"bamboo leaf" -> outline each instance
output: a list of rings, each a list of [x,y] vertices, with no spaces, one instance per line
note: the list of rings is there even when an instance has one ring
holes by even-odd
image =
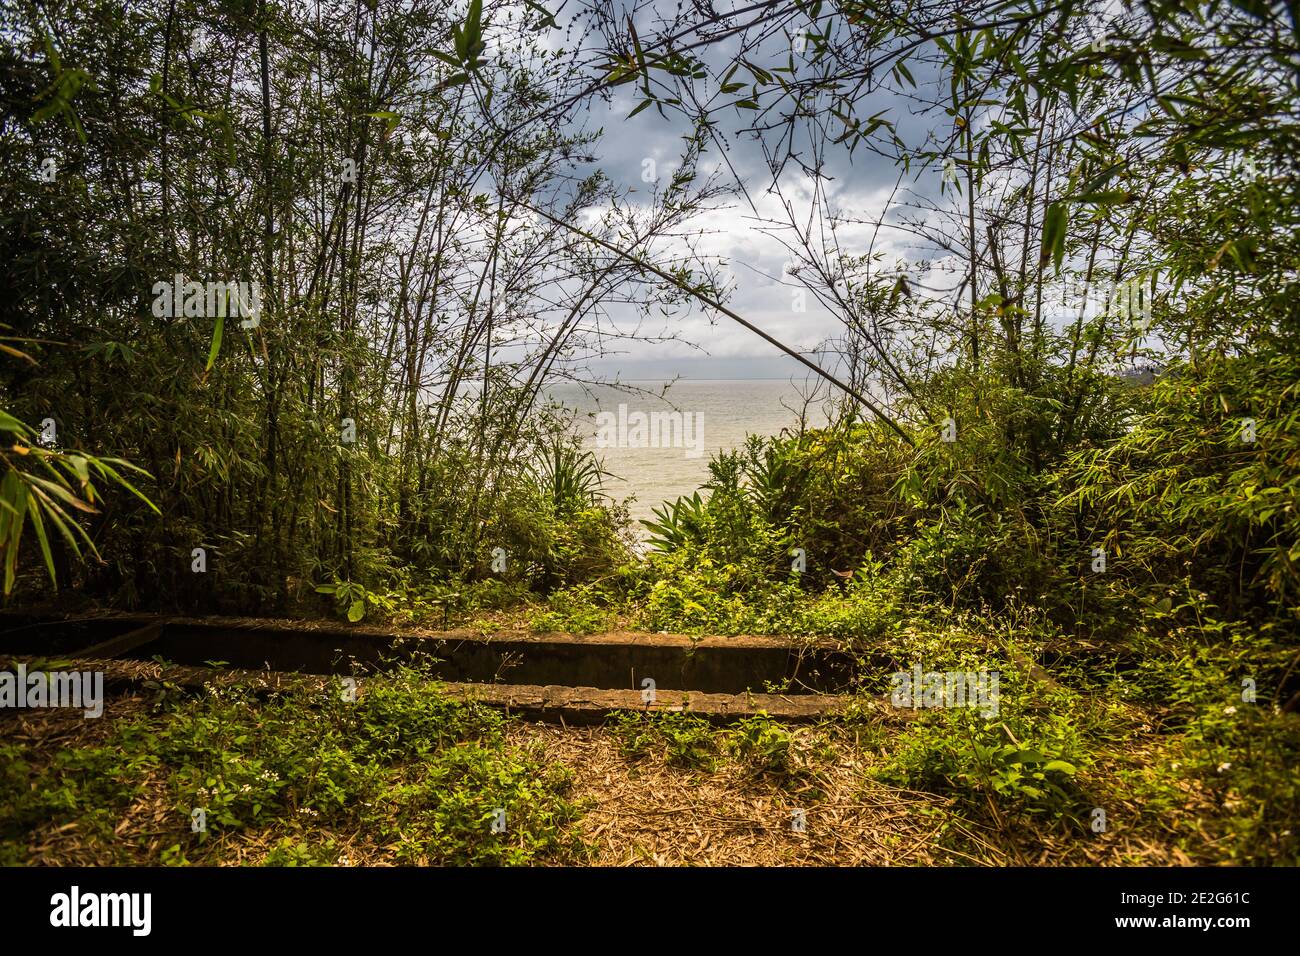
[[[1040,269],[1050,261],[1054,262],[1058,274],[1064,257],[1065,243],[1068,224],[1068,214],[1064,205],[1058,202],[1050,206],[1045,217],[1042,239],[1042,249],[1040,255]]]
[[[35,483],[48,493],[52,494],[73,508],[88,513],[97,513],[95,508],[89,504],[76,497],[65,487],[55,482],[29,474],[24,476],[24,480]]]
[[[4,577],[4,586],[3,591],[6,596],[11,593],[16,574],[16,568],[18,553],[18,549],[25,520],[25,514],[29,498],[24,489],[19,489],[19,493],[14,503],[16,514],[10,519],[7,538],[3,544],[5,548]]]
[[[34,492],[28,491],[28,510],[43,558],[54,590],[58,591],[58,582],[51,551],[38,500]]]
[[[224,328],[224,315],[218,314],[215,321],[214,331],[205,369],[205,371],[211,370],[214,365],[219,352],[223,336]]]

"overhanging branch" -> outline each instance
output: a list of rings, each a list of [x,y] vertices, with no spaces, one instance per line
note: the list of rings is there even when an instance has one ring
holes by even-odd
[[[566,222],[525,202],[515,199],[520,206],[556,225],[575,233],[670,283],[676,288],[726,316],[796,360],[856,400],[896,433],[908,445],[914,447],[914,443],[900,425],[869,399],[798,352],[701,291],[685,284],[681,280],[650,262],[605,240],[571,223]]]

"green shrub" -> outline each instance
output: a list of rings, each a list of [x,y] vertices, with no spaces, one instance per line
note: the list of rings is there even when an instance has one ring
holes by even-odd
[[[94,839],[110,859],[182,863],[218,860],[230,842],[245,833],[285,833],[267,863],[328,863],[316,853],[282,841],[298,830],[322,828],[354,833],[378,855],[399,861],[448,864],[517,864],[577,858],[584,850],[572,827],[581,810],[566,798],[572,783],[564,768],[548,767],[505,742],[505,718],[488,708],[445,699],[418,664],[366,682],[355,702],[345,701],[337,688],[321,693],[291,692],[259,700],[243,689],[229,688],[168,702],[158,714],[122,719],[104,745],[63,750],[41,766],[25,748],[12,748],[0,796],[0,836],[7,857],[21,856],[20,843],[32,826],[76,820],[80,837]],[[116,838],[114,828],[132,802],[160,784],[173,808],[175,842],[156,848],[150,835]],[[190,812],[195,807],[206,811],[206,832],[190,833]],[[507,832],[494,835],[489,826],[496,808],[507,810]]]
[[[601,593],[591,585],[578,585],[551,593],[547,600],[545,606],[530,618],[530,627],[536,631],[586,634],[609,630],[613,622],[613,616]]]
[[[615,718],[612,729],[625,757],[636,760],[654,753],[661,754],[667,765],[684,769],[712,771],[721,752],[716,733],[707,721],[687,714],[661,713],[621,712]]]
[[[1079,822],[1087,819],[1087,812],[1094,804],[1086,800],[1079,778],[1092,766],[1091,748],[1098,743],[1085,738],[1076,700],[1066,692],[1030,687],[1008,694],[1004,685],[997,716],[987,718],[976,708],[954,707],[921,710],[897,738],[886,762],[874,771],[879,780],[909,787],[956,794],[968,811],[986,813],[990,801],[1001,810]]]
[[[739,721],[732,729],[729,741],[729,748],[734,755],[760,772],[781,776],[790,774],[795,768],[794,738],[788,730],[764,713]]]

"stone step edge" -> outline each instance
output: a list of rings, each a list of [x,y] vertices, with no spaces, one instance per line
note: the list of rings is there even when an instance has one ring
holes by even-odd
[[[893,707],[885,700],[844,695],[718,694],[676,690],[657,690],[654,701],[646,703],[642,691],[565,686],[436,682],[447,696],[462,700],[472,700],[510,713],[547,722],[579,725],[601,723],[617,712],[684,713],[716,722],[727,722],[764,713],[773,718],[793,722],[810,722],[854,709],[875,711],[881,716],[906,717],[909,713]],[[187,688],[242,686],[261,694],[282,690],[320,691],[332,685],[338,678],[279,671],[220,670],[184,665],[111,659],[57,657],[60,670],[102,671],[106,690],[137,689],[147,681],[168,682]],[[0,668],[11,669],[18,664],[48,666],[56,657],[12,656],[0,658]],[[356,678],[356,693],[364,695],[366,683],[373,678]]]

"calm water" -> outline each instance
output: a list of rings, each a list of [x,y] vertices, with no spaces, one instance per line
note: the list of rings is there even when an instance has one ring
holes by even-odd
[[[579,411],[575,425],[612,477],[606,480],[606,492],[618,501],[633,498],[628,504],[633,519],[653,518],[652,507],[695,491],[708,479],[708,461],[717,451],[742,446],[747,434],[775,435],[785,428],[797,428],[807,386],[787,380],[692,380],[675,382],[661,399],[664,382],[629,382],[644,393],[606,387],[584,388],[563,383],[548,390],[551,398]],[[805,418],[811,427],[825,424],[826,415],[819,401],[808,405]]]

